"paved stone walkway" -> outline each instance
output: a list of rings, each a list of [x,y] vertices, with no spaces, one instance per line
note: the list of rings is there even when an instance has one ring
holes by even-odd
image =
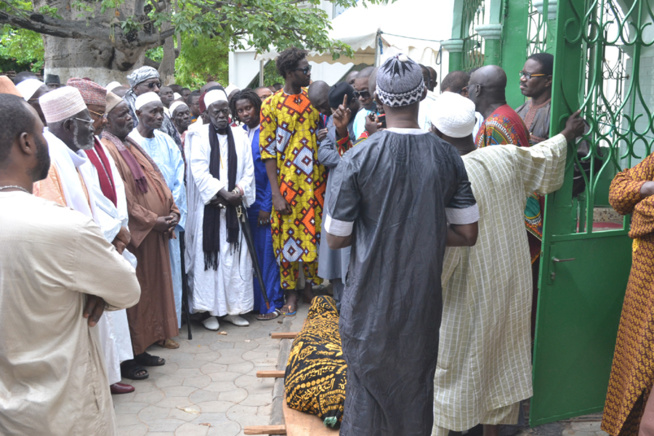
[[[299,331],[305,319],[309,306],[305,304],[299,307],[297,316],[262,322],[256,320],[254,315],[245,316],[250,322],[250,327],[238,327],[222,322],[220,332],[211,332],[203,328],[201,324],[192,321],[193,340],[187,340],[187,331],[184,325],[180,336],[175,339],[181,344],[178,350],[169,350],[154,346],[148,352],[166,358],[166,366],[149,368],[150,377],[143,381],[130,382],[137,388],[134,393],[113,396],[119,436],[163,435],[186,436],[230,436],[243,435],[244,426],[283,423],[281,415],[282,382],[267,378],[255,378],[258,370],[283,369],[291,341],[270,339],[270,332],[287,331]],[[529,428],[521,415],[521,425],[501,427],[501,436],[607,436],[600,429],[600,414]],[[477,429],[463,435],[468,436],[482,436]]]
[[[148,368],[151,377],[143,381],[126,381],[137,387],[134,393],[113,396],[119,436],[162,435],[189,436],[234,436],[243,434],[243,427],[250,425],[268,425],[271,421],[274,379],[256,379],[256,371],[276,369],[282,341],[269,338],[272,331],[298,331],[305,318],[309,305],[302,305],[296,317],[282,317],[269,321],[257,321],[254,315],[245,315],[250,322],[250,327],[237,327],[226,322],[221,324],[219,332],[211,332],[203,328],[201,324],[192,321],[193,340],[187,340],[186,324],[176,339],[181,345],[178,350],[168,350],[155,346],[150,348],[149,352],[167,359],[165,366]]]

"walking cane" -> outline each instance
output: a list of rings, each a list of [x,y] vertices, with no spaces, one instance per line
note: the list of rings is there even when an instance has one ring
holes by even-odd
[[[236,207],[237,215],[241,230],[247,244],[250,255],[252,259],[255,274],[258,280],[265,303],[268,310],[270,309],[270,304],[264,283],[260,266],[258,262],[258,258],[255,250],[253,236],[250,228],[246,209],[242,204]]]

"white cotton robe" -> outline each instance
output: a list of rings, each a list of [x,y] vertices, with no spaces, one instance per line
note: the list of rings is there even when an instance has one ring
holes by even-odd
[[[211,149],[209,141],[209,123],[200,129],[188,132],[186,137],[187,155],[188,213],[186,239],[186,262],[191,290],[191,300],[190,307],[193,312],[210,312],[213,316],[239,315],[252,311],[254,303],[253,292],[253,269],[251,257],[241,229],[239,229],[239,245],[227,243],[226,222],[225,209],[220,212],[220,250],[217,270],[205,269],[203,245],[203,222],[205,205],[223,188],[228,189],[227,135],[218,135],[221,150],[221,159],[225,164],[221,166],[220,179],[214,178],[209,171]],[[243,201],[247,207],[254,203],[256,196],[256,189],[253,164],[249,140],[242,128],[232,128],[237,159],[236,185],[244,191]]]
[[[566,158],[567,142],[562,134],[528,148],[511,145],[499,145],[476,150],[462,157],[479,209],[480,217],[477,243],[471,247],[450,247],[446,249],[442,272],[443,308],[437,364],[434,381],[434,423],[431,436],[446,436],[450,430],[464,431],[478,424],[513,424],[517,422],[520,401],[532,396],[530,327],[532,300],[532,275],[528,242],[523,213],[527,196],[535,191],[541,194],[550,193],[560,188],[563,182]]]

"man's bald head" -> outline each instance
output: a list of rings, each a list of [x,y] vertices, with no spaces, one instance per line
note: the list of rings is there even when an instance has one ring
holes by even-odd
[[[308,96],[310,101],[315,108],[319,110],[322,114],[329,115],[331,114],[331,109],[328,102],[328,98],[330,87],[325,81],[320,80],[312,82],[308,89]]]
[[[506,103],[505,92],[507,81],[506,73],[501,67],[493,65],[489,65],[480,68],[473,72],[471,75],[468,87],[468,97],[475,103],[477,111],[486,117],[493,110],[497,107]]]
[[[471,76],[470,83],[478,83],[485,87],[500,88],[504,90],[507,84],[507,75],[501,67],[494,65],[489,65],[477,69]]]

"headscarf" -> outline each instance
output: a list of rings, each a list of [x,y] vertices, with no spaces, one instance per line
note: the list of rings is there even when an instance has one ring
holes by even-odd
[[[132,89],[139,84],[149,79],[154,78],[161,78],[158,72],[155,68],[148,66],[144,66],[135,70],[127,76],[130,86]]]

